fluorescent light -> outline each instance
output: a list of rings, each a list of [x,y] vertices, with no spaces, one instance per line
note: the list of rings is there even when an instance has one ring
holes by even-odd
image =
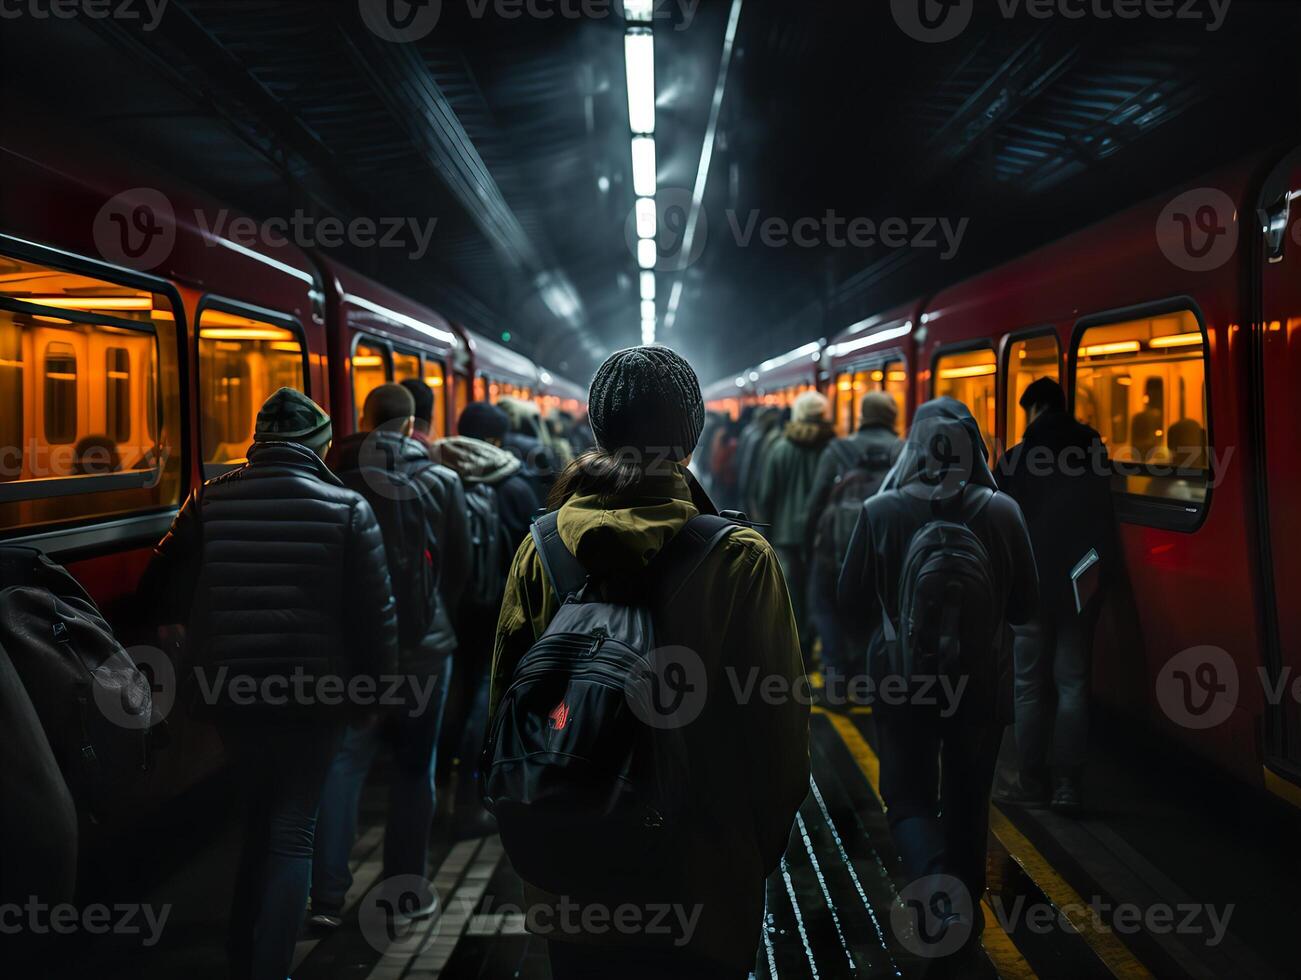
[[[653,17],[654,0],[623,0],[624,19],[629,22],[649,23]]]
[[[756,382],[759,378],[759,374],[752,370],[749,374],[749,380],[752,382]]]
[[[640,276],[640,291],[641,299],[646,300],[652,300],[656,299],[656,278],[654,272],[650,271],[643,271]]]
[[[995,374],[997,369],[995,364],[984,364],[944,369],[939,370],[939,378],[943,380],[953,380],[987,376]]]
[[[735,381],[736,386],[739,388],[745,387],[746,383],[744,377],[738,377]]]
[[[96,310],[113,310],[146,311],[152,310],[153,301],[151,296],[125,296],[103,297],[77,296],[14,296],[10,298],[54,308],[89,311]]]
[[[1200,346],[1203,342],[1202,335],[1198,332],[1187,333],[1155,337],[1150,340],[1149,346],[1156,349],[1188,346]]]
[[[634,193],[640,197],[653,197],[656,191],[657,183],[655,142],[652,136],[635,136],[631,142]]]
[[[274,341],[290,339],[292,335],[289,331],[272,328],[205,328],[200,330],[200,338],[208,340],[223,340]]]
[[[1088,357],[1127,353],[1137,353],[1140,349],[1140,343],[1135,340],[1098,344],[1081,348],[1079,352],[1081,356]]]
[[[625,56],[629,121],[631,132],[649,134],[655,131],[655,100],[654,35],[649,29],[630,29],[625,36]]]
[[[641,316],[643,320],[654,320],[656,313],[656,306],[654,300],[643,300],[641,303]]]
[[[649,270],[654,268],[658,260],[658,254],[655,240],[651,239],[639,239],[637,249],[637,254],[639,266],[644,270]]]
[[[654,239],[657,234],[657,216],[654,198],[639,198],[636,202],[635,208],[636,222],[638,237],[644,239]]]

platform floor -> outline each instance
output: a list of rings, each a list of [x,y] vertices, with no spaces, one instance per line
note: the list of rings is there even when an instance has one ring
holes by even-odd
[[[1249,814],[1254,829],[1224,827],[1214,812],[1229,801],[1193,811],[1153,774],[1149,780],[1134,771],[1130,757],[1102,754],[1089,775],[1090,812],[1075,820],[1046,811],[992,811],[990,838],[990,894],[985,903],[987,928],[975,977],[1026,978],[1271,977],[1296,976],[1295,908],[1296,820],[1291,810]],[[929,962],[896,927],[890,911],[904,882],[879,800],[870,711],[836,713],[815,709],[812,725],[812,780],[781,866],[769,882],[755,978],[922,977]],[[389,941],[360,926],[357,911],[380,874],[383,787],[371,785],[363,805],[364,830],[353,852],[355,880],[342,929],[321,935],[305,929],[297,950],[294,980],[431,978],[548,980],[546,944],[524,932],[522,889],[496,837],[441,832],[432,860],[444,912]],[[203,847],[187,852],[151,890],[151,901],[174,903],[172,918],[158,947],[145,953],[106,946],[94,957],[95,971],[74,971],[79,976],[225,978],[222,921],[237,840],[231,825],[221,827]],[[1289,832],[1285,843],[1262,836]]]

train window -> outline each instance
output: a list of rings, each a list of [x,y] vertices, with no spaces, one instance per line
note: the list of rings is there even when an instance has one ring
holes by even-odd
[[[356,343],[351,363],[355,420],[359,422],[366,398],[371,391],[387,382],[387,350],[377,344],[361,340]]]
[[[251,444],[258,410],[269,395],[283,386],[304,391],[303,345],[294,331],[268,322],[215,309],[203,309],[199,319],[199,372],[201,453],[207,478],[244,462]]]
[[[1076,417],[1099,431],[1115,464],[1117,492],[1196,503],[1206,500],[1209,471],[1204,339],[1198,321],[1189,310],[1085,329],[1077,341],[1075,373]]]
[[[842,373],[837,376],[834,388],[835,392],[835,404],[834,411],[837,431],[840,436],[847,436],[853,432],[856,407],[852,387],[852,376],[848,373]]]
[[[908,377],[905,362],[899,359],[886,362],[881,371],[880,389],[891,395],[896,405],[896,418],[895,427],[897,434],[903,437],[907,423],[906,405]]]
[[[393,351],[393,381],[400,382],[409,379],[421,379],[421,359],[419,355],[398,351]]]
[[[424,361],[424,382],[429,386],[434,397],[433,414],[431,421],[431,433],[435,438],[449,435],[446,414],[447,409],[445,371],[442,363],[427,356]]]
[[[71,344],[63,341],[51,341],[45,345],[44,364],[44,431],[46,441],[52,445],[69,444],[75,442],[77,435],[78,383],[77,351]]]
[[[471,390],[470,379],[465,375],[457,373],[453,378],[454,401],[453,406],[455,417],[458,421],[461,414],[469,403]]]
[[[1060,382],[1060,346],[1056,334],[1046,334],[1012,342],[1009,346],[1004,401],[1006,445],[1013,446],[1022,441],[1026,426],[1026,414],[1019,404],[1020,398],[1031,383],[1046,376]]]
[[[171,443],[181,425],[179,352],[175,317],[169,299],[163,295],[0,255],[0,534],[54,523],[119,515],[178,504],[182,481],[182,460]]]
[[[107,435],[115,442],[125,442],[130,438],[131,430],[130,402],[131,384],[131,366],[128,348],[112,346],[105,349],[105,413]]]
[[[473,401],[486,401],[488,397],[488,384],[486,378],[482,376],[479,376],[474,379],[473,386]]]
[[[996,383],[997,363],[992,347],[942,354],[936,359],[934,373],[934,397],[949,396],[965,404],[975,417],[986,443],[987,452],[992,453],[996,430]]]

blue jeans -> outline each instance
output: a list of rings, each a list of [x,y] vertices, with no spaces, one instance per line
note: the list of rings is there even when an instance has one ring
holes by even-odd
[[[253,980],[283,980],[288,975],[308,895],[317,811],[327,770],[339,744],[340,722],[319,720],[286,722],[233,717],[220,722],[222,738],[233,759],[249,807],[229,926],[229,947],[231,976]]]
[[[435,772],[437,744],[452,671],[451,656],[446,654],[428,677],[419,677],[419,691],[410,684],[405,686],[406,705],[377,723],[349,725],[327,775],[318,821],[311,890],[314,909],[339,909],[353,880],[348,861],[357,833],[359,800],[368,774],[382,744],[390,745],[395,769],[390,782],[384,848],[383,876],[426,875],[428,843],[435,806]]]
[[[1015,628],[1015,734],[1022,774],[1034,780],[1044,780],[1050,768],[1060,773],[1074,773],[1084,766],[1087,757],[1092,641],[1098,606],[1096,602],[1080,616],[1071,607]]]

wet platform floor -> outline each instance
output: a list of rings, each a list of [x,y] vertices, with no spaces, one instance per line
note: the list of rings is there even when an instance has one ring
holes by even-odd
[[[1198,901],[1170,867],[1180,856],[1156,855],[1162,841],[1199,833],[1192,817],[1161,827],[1166,815],[1144,812],[1139,788],[1122,786],[1125,775],[1099,764],[1090,781],[1103,787],[1086,817],[1071,820],[1046,811],[992,810],[986,923],[981,954],[968,975],[980,978],[1274,977],[1294,975],[1291,934],[1257,948],[1251,925],[1267,930],[1269,916],[1292,878],[1285,860],[1257,878],[1245,895],[1232,869],[1255,870],[1269,860],[1269,847],[1218,848],[1203,834],[1204,860],[1187,861],[1187,882],[1216,901]],[[899,911],[899,892],[908,884],[890,842],[880,797],[870,711],[839,713],[815,709],[811,725],[812,779],[780,868],[770,878],[754,976],[761,978],[920,977],[934,961]],[[432,857],[442,914],[387,935],[365,918],[366,898],[380,877],[383,789],[372,782],[363,805],[363,831],[352,854],[355,879],[341,929],[322,934],[303,929],[292,975],[296,980],[433,978],[548,980],[546,942],[525,932],[523,890],[495,835],[440,835]],[[152,892],[177,904],[174,918],[160,947],[146,954],[98,958],[95,976],[224,978],[221,921],[227,901],[221,886],[238,843],[231,826],[179,865]],[[1105,788],[1122,787],[1128,812],[1110,809]],[[1127,831],[1127,824],[1154,832],[1145,843]]]

